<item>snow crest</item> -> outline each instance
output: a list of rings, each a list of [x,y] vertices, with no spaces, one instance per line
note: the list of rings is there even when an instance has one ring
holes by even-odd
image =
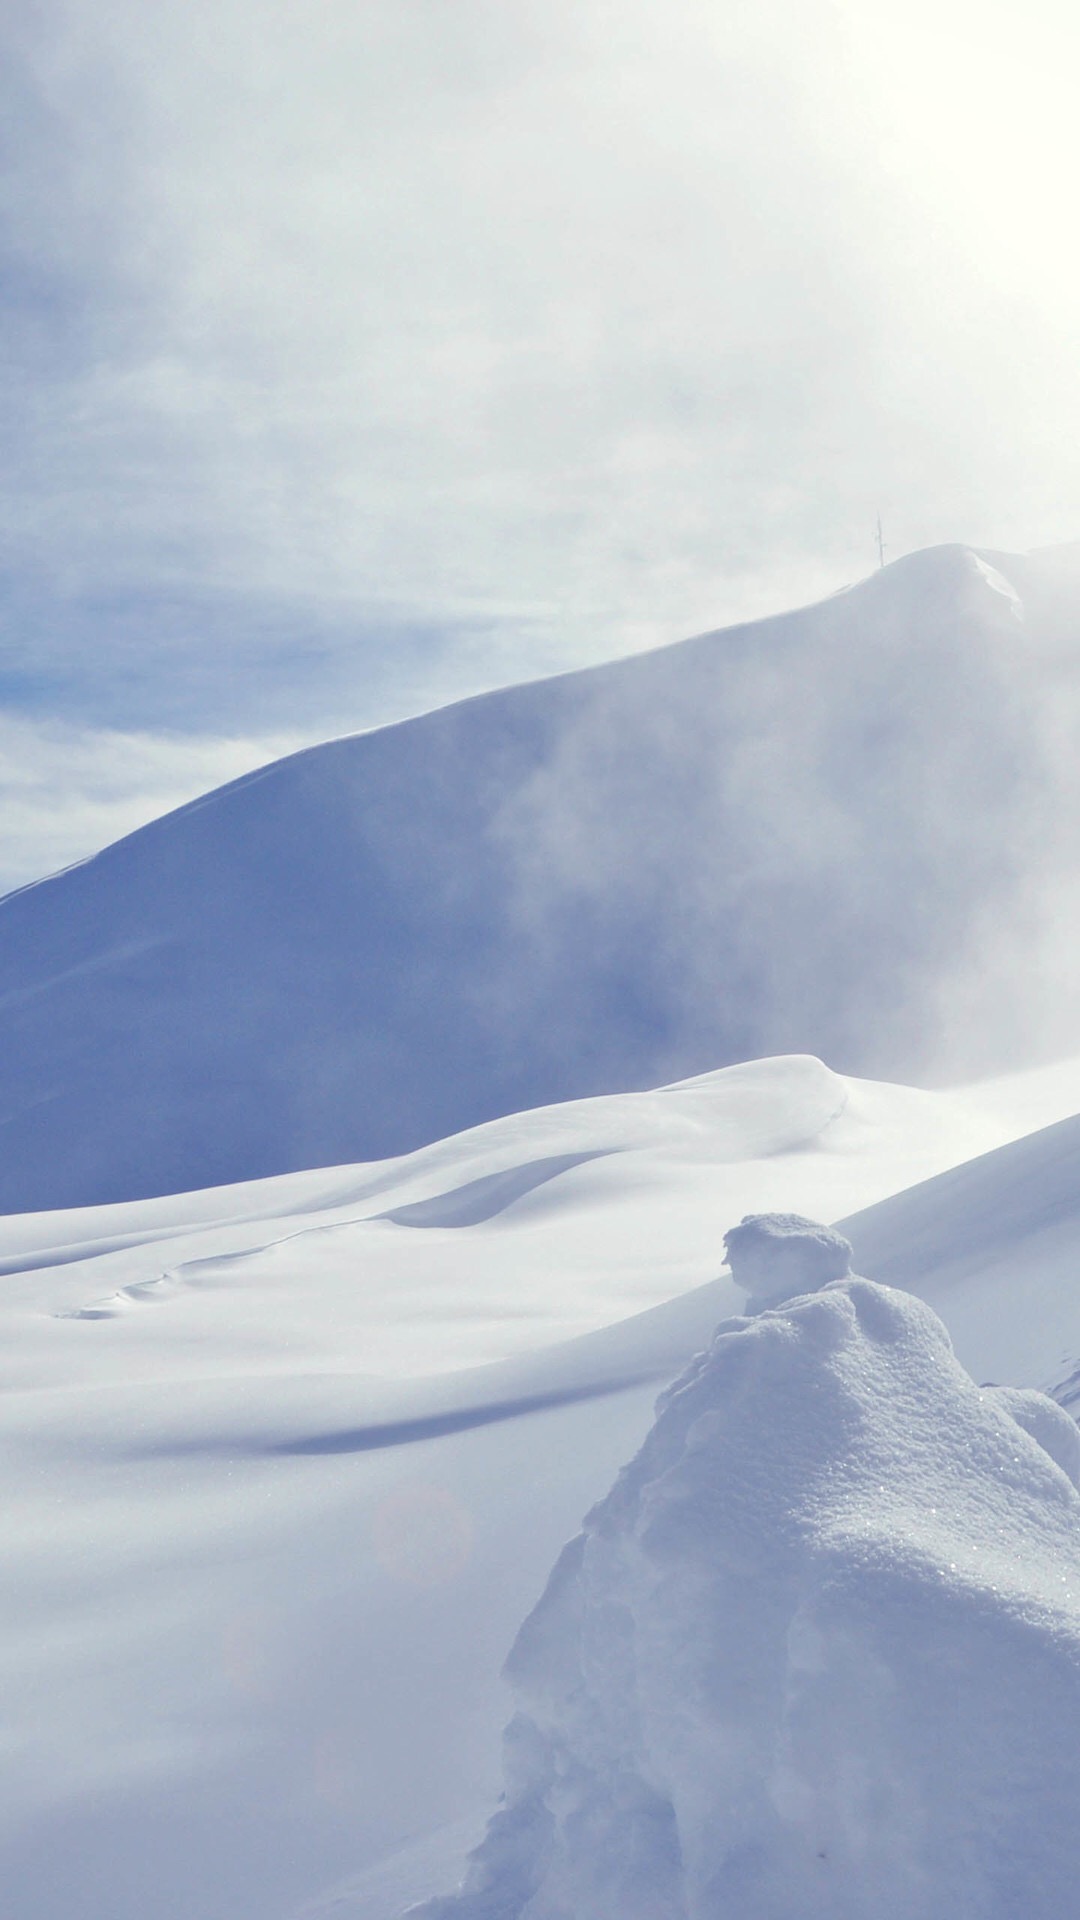
[[[955,1360],[945,1328],[927,1305],[851,1274],[812,1294],[720,1326],[711,1344],[661,1398],[648,1440],[558,1560],[545,1593],[521,1630],[507,1665],[517,1709],[505,1735],[505,1795],[458,1893],[411,1910],[426,1920],[909,1920],[947,1913],[955,1920],[1042,1920],[1073,1910],[1080,1876],[1080,1779],[1073,1760],[1080,1713],[1080,1521],[1075,1434],[1066,1414],[1039,1395],[978,1388]]]
[[[973,551],[970,556],[978,573],[990,589],[1006,600],[1013,616],[1020,624],[1024,623],[1024,607],[1020,596],[1008,578],[997,568]]]
[[[746,1314],[756,1313],[798,1294],[813,1292],[850,1274],[852,1245],[836,1231],[795,1213],[765,1213],[744,1216],[739,1225],[729,1230],[724,1239],[725,1258],[735,1284],[747,1291]]]

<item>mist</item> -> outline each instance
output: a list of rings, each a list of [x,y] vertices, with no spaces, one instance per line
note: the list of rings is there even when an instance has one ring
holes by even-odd
[[[918,1083],[969,1079],[1080,1050],[1079,1007],[1070,972],[1080,794],[1072,751],[1077,705],[1070,678],[1078,573],[1069,556],[1026,560],[950,546],[912,556],[809,608],[579,672],[525,684],[284,758],[142,829],[87,863],[4,903],[1,988],[7,1064],[3,1201],[14,1208],[86,1204],[399,1154],[501,1115],[593,1094],[655,1086],[769,1053],[816,1053],[837,1071]]]
[[[391,9],[332,0],[313,17],[278,0],[199,0],[175,17],[122,1],[48,0],[7,10],[3,29],[6,120],[20,157],[0,204],[7,312],[3,697],[22,709],[97,727],[274,733],[302,722],[309,736],[391,719],[479,689],[622,654],[804,602],[864,575],[881,512],[889,554],[954,540],[1014,551],[1075,536],[1080,522],[1074,353],[1080,286],[1068,242],[1077,135],[1068,85],[1077,34],[1072,10],[1040,0],[1018,26],[1009,7],[825,4],[622,6],[495,6],[488,0],[414,0]]]

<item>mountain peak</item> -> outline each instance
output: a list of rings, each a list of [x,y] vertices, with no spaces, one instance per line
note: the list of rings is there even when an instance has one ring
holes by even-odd
[[[957,1036],[942,1026],[942,983],[970,963],[973,979],[995,986],[980,939],[989,915],[1006,915],[1040,803],[1050,824],[1069,816],[1072,774],[1039,708],[1020,651],[997,644],[1016,625],[1003,557],[949,547],[901,559],[854,591],[801,611],[496,693],[291,756],[156,821],[87,862],[0,903],[0,1205],[18,1210],[134,1197],[397,1153],[500,1114],[583,1095],[657,1085],[763,1053],[815,1052],[852,1069],[903,1078],[994,1069],[993,1021],[969,1021]]]

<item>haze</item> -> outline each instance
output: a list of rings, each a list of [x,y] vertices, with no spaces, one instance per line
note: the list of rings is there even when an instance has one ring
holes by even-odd
[[[50,0],[7,10],[2,61],[12,166],[3,195],[6,306],[3,692],[22,832],[3,879],[25,880],[286,745],[418,710],[463,692],[621,653],[815,597],[871,570],[879,511],[890,554],[952,538],[1015,551],[1072,538],[1080,525],[1074,349],[1080,290],[1070,238],[1078,137],[1071,93],[1076,17],[1064,6],[785,4],[673,5],[417,0],[391,5],[196,0],[180,11]],[[127,742],[170,734],[159,763]]]

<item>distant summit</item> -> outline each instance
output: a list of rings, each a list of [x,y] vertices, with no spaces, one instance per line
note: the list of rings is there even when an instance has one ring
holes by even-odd
[[[1062,751],[1076,676],[1060,645],[1077,627],[1080,590],[1063,596],[1060,568],[951,546],[907,556],[851,590],[800,612],[703,636],[626,660],[494,693],[287,758],[155,822],[82,865],[0,902],[0,1208],[21,1211],[125,1198],[397,1153],[497,1115],[598,1092],[647,1087],[762,1054],[815,1051],[848,1070],[910,1078],[944,1062],[968,1073],[999,1065],[1005,1043],[975,997],[964,1036],[952,1033],[943,982],[994,990],[997,936],[1006,927],[1014,965],[1032,917],[1012,912],[1035,846],[1061,834],[1077,816],[1076,756]],[[1047,710],[1042,658],[1058,673]]]

